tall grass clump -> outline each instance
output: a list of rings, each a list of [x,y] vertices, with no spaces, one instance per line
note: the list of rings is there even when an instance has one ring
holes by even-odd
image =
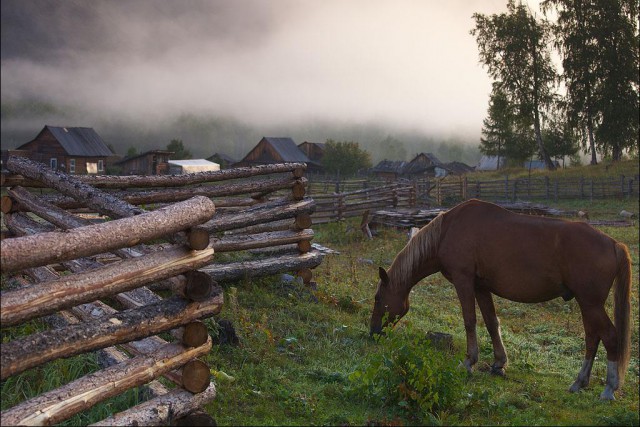
[[[412,327],[410,323],[406,323],[404,327],[394,329],[387,327],[384,334],[375,338],[380,347],[378,351],[367,354],[360,362],[356,369],[349,375],[350,393],[375,405],[380,404],[417,415],[425,420],[429,420],[436,412],[446,410],[454,406],[462,395],[466,372],[457,366],[456,358],[445,352],[435,349],[425,335]]]

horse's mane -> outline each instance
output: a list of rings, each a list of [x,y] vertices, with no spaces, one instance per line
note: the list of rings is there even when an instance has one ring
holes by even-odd
[[[437,217],[432,220],[410,239],[403,249],[397,254],[388,272],[398,279],[392,281],[392,286],[396,286],[400,283],[406,283],[411,276],[417,264],[425,261],[430,258],[436,256],[441,233],[441,226],[444,213],[440,213]]]

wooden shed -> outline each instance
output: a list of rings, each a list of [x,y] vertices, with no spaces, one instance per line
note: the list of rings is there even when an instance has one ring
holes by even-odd
[[[288,162],[301,162],[310,164],[310,160],[304,152],[300,150],[293,140],[288,137],[263,137],[255,147],[240,161],[233,166],[250,166],[266,164],[270,164]]]
[[[407,161],[393,161],[384,159],[371,169],[371,173],[377,176],[386,180],[391,181],[398,179],[404,172],[404,170],[407,165]]]
[[[234,167],[237,162],[237,160],[223,153],[218,153],[218,152],[205,159],[218,164],[219,164],[221,169],[226,169],[232,167]]]
[[[93,128],[81,127],[58,127],[46,125],[34,139],[18,147],[17,150],[27,151],[29,159],[47,164],[54,170],[61,170],[68,174],[105,174],[106,160],[114,154],[107,146],[103,140]]]
[[[433,153],[420,153],[411,160],[403,172],[408,178],[418,178],[424,176],[437,176],[436,168],[442,165],[442,163]]]
[[[175,152],[163,150],[150,150],[138,155],[123,159],[115,163],[115,166],[120,167],[122,175],[161,175],[169,173],[169,166],[168,162],[171,156]]]

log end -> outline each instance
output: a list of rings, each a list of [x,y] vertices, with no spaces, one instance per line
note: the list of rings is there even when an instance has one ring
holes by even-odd
[[[194,250],[202,250],[208,247],[210,241],[210,237],[209,232],[205,229],[201,227],[193,227],[187,231],[187,241],[190,248]]]
[[[185,346],[194,347],[198,347],[206,343],[209,337],[207,327],[203,322],[199,321],[194,321],[184,326],[184,331],[182,335],[182,342]]]
[[[200,393],[206,390],[209,386],[211,374],[208,365],[197,359],[195,359],[185,364],[182,370],[182,386],[191,393]]]

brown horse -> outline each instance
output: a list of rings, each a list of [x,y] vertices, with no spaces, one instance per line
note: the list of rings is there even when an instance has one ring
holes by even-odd
[[[575,297],[580,308],[585,331],[586,351],[582,368],[569,390],[575,392],[588,385],[593,363],[600,340],[604,343],[608,360],[606,386],[600,397],[609,400],[614,399],[614,392],[623,382],[630,356],[630,306],[631,264],[627,247],[584,223],[512,213],[494,204],[471,199],[440,215],[419,231],[397,255],[387,272],[379,267],[380,278],[370,323],[371,334],[380,333],[387,324],[393,324],[408,312],[410,289],[423,278],[440,271],[454,286],[461,305],[467,343],[465,366],[470,373],[478,358],[475,302],[477,301],[492,341],[494,352],[493,373],[503,375],[507,357],[501,337],[492,294],[514,301],[528,303],[542,302],[558,297],[568,300]],[[615,280],[615,327],[605,311],[605,302]]]

